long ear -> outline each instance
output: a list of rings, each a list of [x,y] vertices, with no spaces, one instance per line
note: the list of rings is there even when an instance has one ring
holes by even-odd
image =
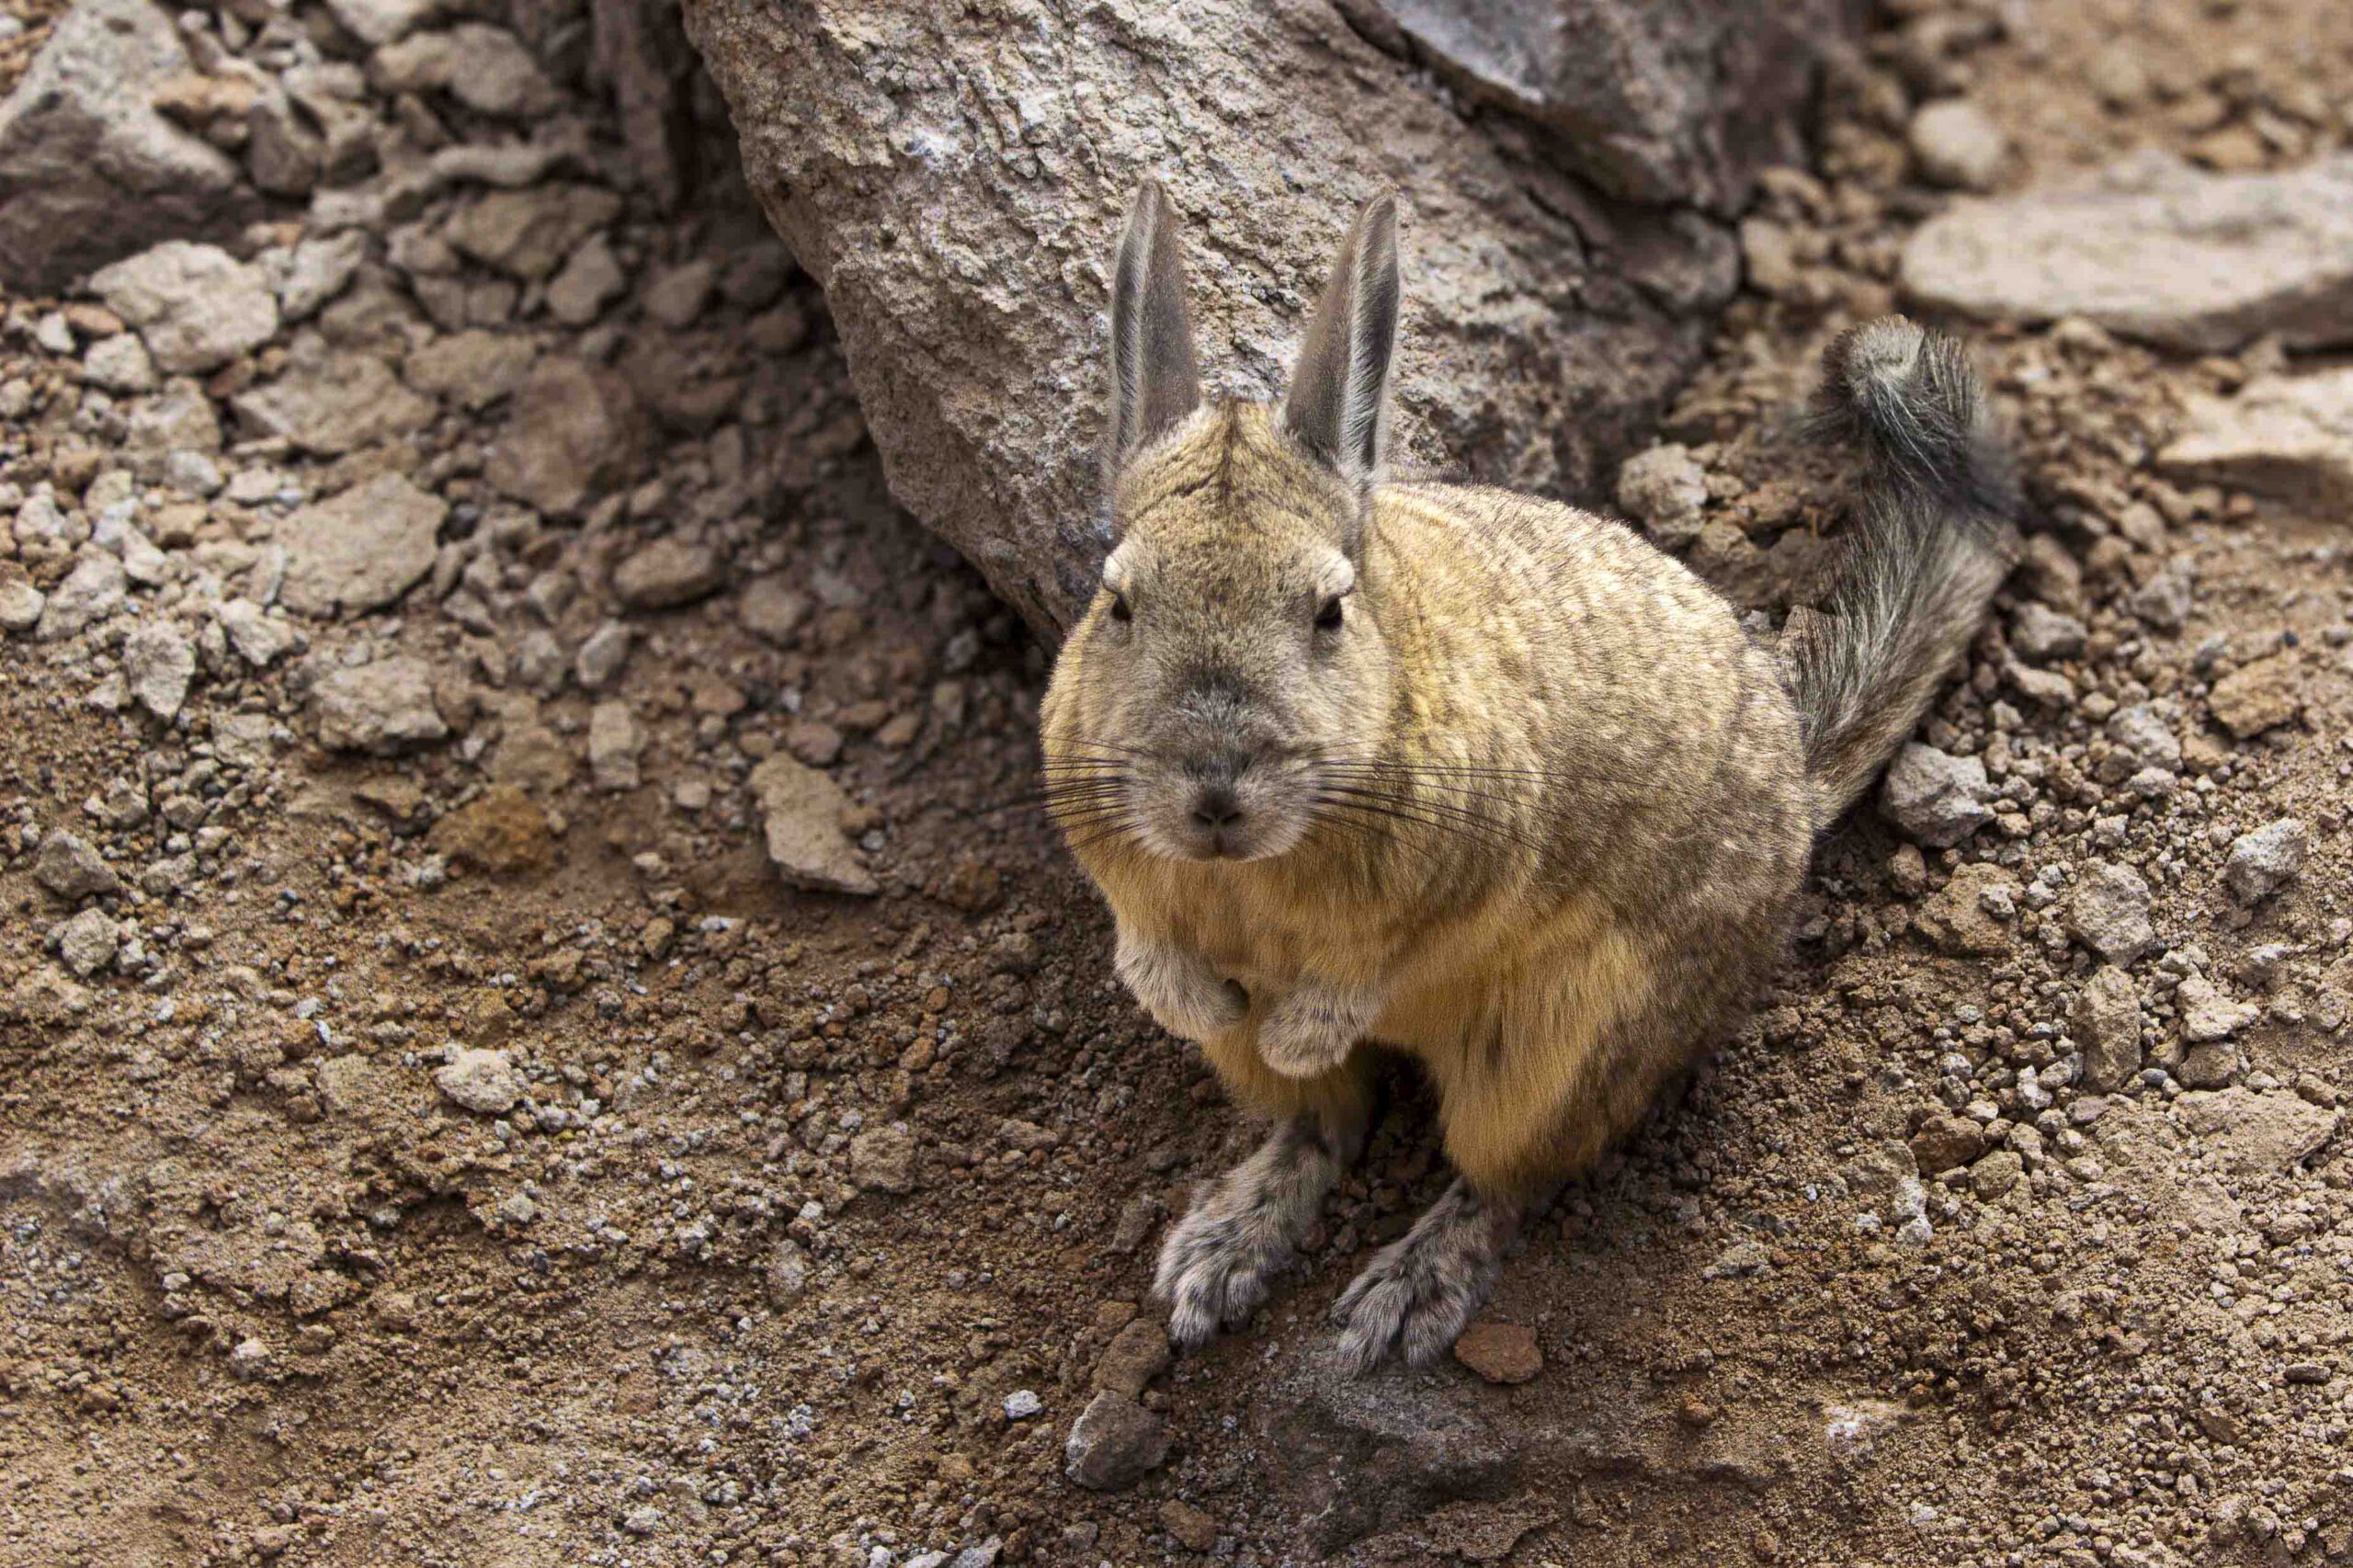
[[[1306,447],[1351,483],[1370,483],[1380,472],[1386,443],[1388,397],[1399,318],[1401,291],[1396,246],[1396,215],[1394,196],[1383,195],[1365,205],[1343,244],[1311,327],[1282,411],[1285,426]]]
[[[1114,262],[1111,293],[1111,402],[1103,453],[1108,472],[1115,474],[1135,450],[1185,418],[1201,401],[1186,303],[1179,247],[1165,201],[1156,182],[1146,180],[1132,201]]]

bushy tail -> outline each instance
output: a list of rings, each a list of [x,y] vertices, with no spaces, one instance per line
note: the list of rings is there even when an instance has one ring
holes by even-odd
[[[1793,611],[1780,643],[1803,724],[1808,773],[1816,789],[1816,826],[1826,827],[1847,809],[1918,722],[1945,673],[1980,628],[1988,602],[2015,560],[2020,502],[2013,470],[1984,415],[1979,386],[1960,343],[1893,315],[1850,329],[1829,346],[1813,423],[1820,437],[1858,449],[1865,464],[1851,539],[1823,609]]]

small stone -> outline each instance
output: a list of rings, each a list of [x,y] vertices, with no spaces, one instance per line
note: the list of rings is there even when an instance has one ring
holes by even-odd
[[[2158,454],[2157,464],[2171,478],[2191,483],[2216,483],[2265,494],[2319,514],[2342,514],[2353,506],[2353,368],[2296,377],[2265,377],[2250,381],[2233,398],[2191,397],[2179,437]]]
[[[96,906],[82,911],[58,926],[53,935],[62,960],[75,976],[87,979],[113,963],[119,951],[119,935],[115,919]]]
[[[2180,1096],[2174,1108],[2188,1130],[2213,1142],[2234,1166],[2247,1172],[2282,1171],[2294,1167],[2318,1151],[2336,1132],[2341,1114],[2283,1091],[2259,1094],[2241,1086],[2212,1092],[2193,1091]]]
[[[832,778],[779,752],[755,767],[749,782],[763,814],[767,852],[788,882],[818,890],[869,895],[879,892],[879,884],[858,858],[840,824],[851,802]]]
[[[46,596],[33,586],[21,566],[10,562],[0,562],[0,631],[19,635],[31,631],[38,624],[47,603]]]
[[[261,272],[213,245],[172,239],[94,274],[89,284],[115,314],[139,332],[154,365],[169,374],[211,371],[269,341],[278,331],[279,318],[275,297]]]
[[[1992,812],[1984,802],[1991,789],[1983,761],[1975,756],[1957,757],[1920,743],[1907,743],[1888,767],[1881,796],[1881,812],[1899,831],[1921,845],[1940,848],[1961,843],[1991,818]]]
[[[527,335],[470,329],[441,337],[410,353],[403,365],[403,376],[415,390],[471,410],[479,410],[514,393],[523,385],[538,356],[538,345]]]
[[[387,94],[440,91],[478,113],[498,118],[515,119],[543,114],[561,104],[561,95],[521,40],[506,28],[469,21],[442,31],[415,33],[377,51],[370,62],[371,85]]]
[[[2131,1085],[2142,1070],[2142,1012],[2139,998],[2129,975],[2120,968],[2104,967],[2092,975],[2076,999],[2071,1024],[2084,1050],[2084,1072],[2086,1086],[2098,1093],[2111,1093]]]
[[[1526,1325],[1483,1318],[1472,1323],[1459,1335],[1452,1348],[1457,1360],[1486,1381],[1497,1384],[1521,1384],[1534,1379],[1542,1369],[1543,1358],[1535,1332]]]
[[[1999,867],[1975,862],[1958,869],[1945,887],[1921,906],[1915,924],[1940,950],[1956,955],[1992,956],[2008,951],[2012,947],[2019,887],[2015,880]]]
[[[434,1081],[444,1096],[463,1108],[482,1115],[497,1116],[506,1114],[520,1101],[528,1085],[505,1051],[462,1048],[451,1054],[446,1064],[435,1070]]]
[[[2183,758],[2183,748],[2166,712],[2153,703],[2139,703],[2120,709],[2109,717],[2105,727],[2109,738],[2142,764],[2167,769],[2178,769]]]
[[[608,226],[620,213],[623,205],[620,195],[597,187],[574,183],[556,182],[481,194],[460,207],[443,231],[448,242],[460,252],[526,282],[549,278],[587,235]]]
[[[1205,1511],[1193,1505],[1178,1499],[1169,1499],[1162,1504],[1159,1516],[1163,1527],[1179,1544],[1195,1552],[1208,1552],[1216,1547],[1219,1533],[1215,1520]]]
[[[780,1309],[801,1300],[808,1289],[807,1256],[798,1243],[788,1239],[779,1244],[772,1256],[764,1278],[765,1291],[771,1306]]]
[[[665,609],[689,604],[716,591],[723,581],[722,564],[717,553],[707,546],[665,537],[624,559],[613,571],[612,585],[617,597],[626,608],[641,610]]]
[[[43,838],[34,864],[34,880],[58,897],[72,901],[110,896],[119,892],[122,883],[91,843],[73,834],[59,830]]]
[[[2177,992],[2184,1040],[2194,1044],[2224,1040],[2260,1016],[2259,1007],[2234,1002],[2204,977],[2193,976],[2183,981]]]
[[[2226,1041],[2208,1041],[2188,1046],[2174,1074],[2182,1085],[2190,1089],[2219,1089],[2227,1086],[2238,1074],[2242,1054],[2236,1046]]]
[[[1169,1440],[1165,1422],[1125,1395],[1107,1389],[1097,1393],[1074,1424],[1065,1441],[1065,1474],[1074,1483],[1094,1491],[1123,1491],[1165,1462]]]
[[[772,574],[757,577],[745,585],[738,600],[738,617],[747,631],[779,647],[787,644],[810,614],[813,604],[810,595],[790,585],[783,575]]]
[[[2291,1362],[2283,1369],[2283,1377],[2288,1383],[2301,1385],[2319,1385],[2330,1382],[2334,1370],[2325,1364],[2316,1362]]]
[[[698,257],[663,270],[644,290],[642,302],[647,314],[659,324],[674,330],[684,330],[691,326],[706,307],[716,279],[717,263],[710,257]]]
[[[627,277],[604,233],[592,234],[575,249],[562,270],[547,286],[546,298],[549,312],[566,325],[584,326],[597,320],[608,303],[627,289]]]
[[[365,484],[297,511],[279,526],[277,537],[289,554],[279,599],[296,612],[320,619],[367,612],[394,604],[432,569],[448,506],[398,473],[383,473]]]
[[[1984,1132],[1974,1121],[1938,1112],[1928,1117],[1909,1140],[1909,1147],[1920,1173],[1933,1175],[1974,1163],[1985,1151]]]
[[[1707,474],[1685,446],[1670,442],[1636,454],[1620,465],[1615,495],[1620,510],[1639,522],[1664,549],[1687,549],[1699,536],[1708,495]]]
[[[2001,131],[1975,104],[1958,98],[1936,101],[1921,108],[1914,116],[1907,134],[1912,152],[1925,177],[1933,184],[1978,191],[1989,189],[1996,183],[2008,156],[2008,145]]]
[[[154,391],[159,379],[153,361],[137,335],[126,332],[97,341],[85,352],[81,367],[84,381],[117,393],[136,394]]]
[[[560,355],[540,359],[515,394],[508,418],[491,448],[483,475],[495,489],[547,514],[573,515],[611,487],[626,483],[641,465],[650,433],[644,412],[627,382],[612,370]]]
[[[2290,654],[2278,653],[2250,663],[2215,683],[2208,701],[2215,719],[2236,738],[2245,739],[2295,719],[2302,705],[2297,690],[2296,668]]]
[[[2084,622],[2073,616],[2063,614],[2030,599],[2020,605],[2011,622],[2010,644],[2021,656],[2040,664],[2081,654],[2088,633]]]
[[[126,641],[123,652],[123,671],[134,698],[152,716],[167,722],[177,716],[185,703],[196,667],[195,652],[189,642],[169,624],[154,621],[142,624]]]
[[[2070,903],[2066,924],[2070,932],[2094,952],[2114,964],[2128,965],[2155,946],[2156,938],[2149,914],[2153,895],[2145,880],[2130,867],[2095,861],[2085,869]]]
[[[262,608],[246,598],[225,600],[215,608],[214,617],[237,655],[256,668],[264,668],[301,646],[304,639],[299,631],[282,620],[271,619]]]
[[[321,744],[328,749],[389,755],[440,741],[449,733],[434,703],[429,671],[420,660],[403,655],[335,669],[320,678],[312,689],[311,707]]]
[[[1138,1399],[1147,1384],[1169,1366],[1171,1352],[1165,1330],[1155,1318],[1136,1317],[1120,1329],[1099,1358],[1092,1373],[1092,1387],[1110,1390]]]
[[[425,428],[436,415],[435,403],[404,385],[383,360],[366,351],[333,349],[318,334],[305,333],[298,340],[276,380],[238,393],[231,403],[241,422],[253,433],[281,438],[304,453],[335,456],[397,440]]]
[[[1993,1201],[2007,1194],[2023,1176],[2022,1158],[2016,1151],[2002,1149],[1984,1154],[1971,1166],[1970,1180],[1972,1189],[1982,1201]]]
[[[50,591],[34,633],[38,641],[53,642],[71,637],[121,609],[127,598],[127,575],[119,560],[101,551],[85,550],[69,574]]]
[[[915,1136],[904,1123],[893,1123],[867,1130],[853,1138],[850,1144],[851,1181],[858,1187],[901,1196],[912,1192],[916,1185]]]
[[[2127,608],[2140,619],[2158,631],[2179,632],[2185,626],[2194,604],[2193,573],[2190,562],[2177,561],[2169,562],[2127,597]]]
[[[2300,873],[2308,855],[2310,837],[2306,824],[2295,818],[2280,818],[2240,836],[2232,844],[2224,873],[2225,884],[2235,902],[2244,906],[2255,904]]]
[[[451,860],[496,876],[513,876],[543,870],[553,863],[553,840],[545,812],[524,790],[509,782],[492,785],[471,801],[437,820],[427,836],[430,846]]]
[[[596,704],[591,710],[587,744],[592,783],[599,791],[615,792],[636,789],[642,780],[638,758],[645,739],[628,703],[610,699]]]
[[[325,7],[339,24],[367,45],[377,46],[396,40],[440,8],[443,0],[325,0]]]
[[[583,641],[575,657],[574,674],[581,686],[593,693],[608,689],[617,682],[627,662],[635,637],[631,629],[621,621],[608,619],[602,623]]]
[[[1003,1400],[1003,1408],[1006,1418],[1010,1422],[1017,1422],[1033,1418],[1041,1414],[1045,1408],[1042,1401],[1034,1391],[1024,1389],[1016,1391]]]

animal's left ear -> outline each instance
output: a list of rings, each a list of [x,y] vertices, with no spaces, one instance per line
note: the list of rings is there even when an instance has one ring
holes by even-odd
[[[1178,241],[1165,199],[1156,182],[1145,180],[1133,199],[1113,264],[1111,296],[1111,401],[1103,446],[1105,471],[1114,478],[1135,451],[1189,415],[1202,400],[1188,315]]]
[[[1386,448],[1388,398],[1399,319],[1401,290],[1397,255],[1395,198],[1383,194],[1364,206],[1344,243],[1316,312],[1283,406],[1283,424],[1301,443],[1353,484],[1370,484],[1379,473]]]

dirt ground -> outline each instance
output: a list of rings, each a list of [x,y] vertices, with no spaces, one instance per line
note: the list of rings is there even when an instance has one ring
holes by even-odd
[[[618,504],[517,518],[481,478],[503,411],[449,399],[407,438],[320,460],[231,438],[216,495],[147,505],[168,562],[129,608],[198,630],[221,582],[263,570],[291,502],[371,472],[408,472],[453,503],[431,579],[387,610],[294,623],[308,645],[259,665],[192,629],[199,678],[168,722],[124,698],[134,614],[0,653],[0,1562],[73,1568],[176,1563],[652,1565],[1358,1561],[1636,1565],[2240,1564],[2353,1561],[2353,1172],[2333,1133],[2353,1075],[2350,573],[2343,520],[2166,483],[2150,463],[2187,395],[2234,387],[2280,353],[2197,359],[2126,346],[2085,324],[1976,334],[2047,532],[1921,738],[1987,772],[1992,817],[1962,847],[1915,849],[1869,805],[1823,846],[1799,942],[1751,1025],[1634,1141],[1534,1226],[1485,1317],[1531,1332],[1542,1369],[1508,1385],[1453,1365],[1347,1384],[1319,1359],[1336,1290],[1444,1184],[1419,1091],[1403,1077],[1364,1165],[1334,1197],[1298,1287],[1209,1352],[1159,1368],[1144,1295],[1160,1228],[1247,1138],[1203,1068],[1115,989],[1105,915],[1025,796],[1046,660],[975,576],[891,505],[813,286],[778,261],[677,330],[647,323],[624,294],[576,328],[522,312],[491,330],[610,362],[727,397],[658,410],[652,458]],[[1888,307],[1901,236],[1948,199],[1909,173],[1903,128],[1921,97],[1963,92],[2009,137],[2008,188],[2157,143],[2221,168],[2284,166],[2353,135],[2353,14],[2297,0],[1955,7],[1906,0],[1826,95],[1820,171],[1776,178],[1749,236],[1754,278],[1667,424],[1710,487],[1691,561],[1746,607],[1784,608],[1836,518],[1786,420],[1829,333]],[[88,496],[138,410],[94,409],[38,325],[54,302],[10,300],[0,357],[0,477]],[[2154,936],[2128,970],[2147,1067],[2097,1093],[2077,1076],[2095,960],[2071,912],[2084,885],[2120,867],[2146,880]],[[843,785],[874,898],[781,887],[746,778],[781,750]],[[419,659],[449,737],[387,757],[320,744],[318,683],[358,658]],[[1168,1426],[1168,1460],[1130,1490],[1097,1494],[1064,1478],[1064,1439],[1098,1382],[1126,1375]],[[775,255],[733,181],[687,214],[629,213],[622,253],[642,281],[692,256]],[[2308,827],[2302,873],[2253,903],[2224,886],[2234,842],[2283,817]],[[719,562],[666,603],[620,604],[614,569],[664,539]],[[364,269],[328,330],[360,345],[419,318],[387,271]],[[94,846],[112,889],[60,894],[42,849],[62,831]],[[78,908],[108,912],[115,956],[76,975],[62,933]],[[631,635],[618,676],[581,678],[580,648],[615,622]],[[8,559],[52,593],[70,562],[24,541]],[[618,703],[638,744],[607,744]]]

